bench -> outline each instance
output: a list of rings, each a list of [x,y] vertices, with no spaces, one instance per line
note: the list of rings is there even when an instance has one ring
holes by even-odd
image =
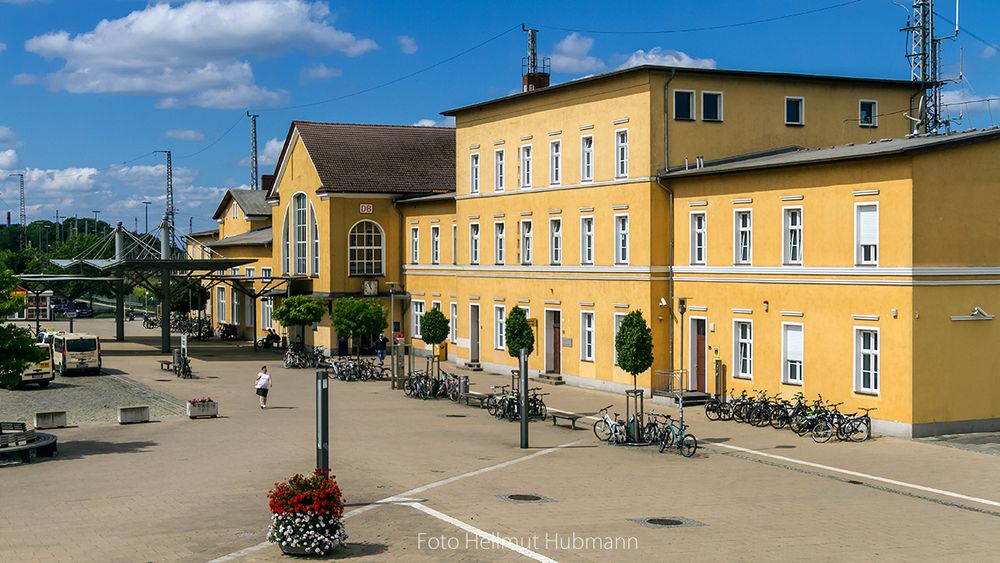
[[[57,437],[46,433],[38,433],[34,430],[29,430],[25,423],[0,422],[0,457],[9,454],[17,454],[23,463],[31,463],[36,456],[53,457],[57,452]]]
[[[476,401],[480,408],[485,408],[485,404],[488,399],[494,396],[494,394],[489,394],[474,392],[468,392],[460,395],[460,401],[464,401],[467,406],[471,406],[471,401]]]
[[[160,368],[161,370],[168,371],[173,371],[173,364],[172,360],[159,360]]]
[[[556,426],[557,422],[557,419],[562,419],[567,421],[570,423],[571,429],[575,430],[577,429],[576,424],[577,420],[586,416],[584,415],[572,413],[556,413],[549,411],[549,416],[552,416],[553,426]]]

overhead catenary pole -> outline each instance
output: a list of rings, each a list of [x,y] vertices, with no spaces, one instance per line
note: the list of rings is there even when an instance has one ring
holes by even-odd
[[[164,153],[166,156],[166,189],[165,214],[167,221],[166,228],[168,236],[168,240],[172,243],[174,234],[175,220],[175,211],[172,182],[172,152],[169,150],[162,151],[153,151],[156,153]]]
[[[24,244],[25,230],[27,225],[25,205],[24,174],[22,173],[11,173],[9,177],[18,177],[19,181],[19,223],[21,227],[20,245],[23,249]]]
[[[250,189],[255,190],[259,189],[258,170],[258,157],[257,134],[257,119],[260,115],[251,114],[248,110],[246,115],[250,118],[251,129],[250,136],[251,145],[250,148]]]
[[[145,201],[141,201],[145,209],[145,233],[149,233],[149,206],[153,202]]]

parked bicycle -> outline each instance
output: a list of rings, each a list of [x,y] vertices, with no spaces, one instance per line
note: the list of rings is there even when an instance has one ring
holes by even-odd
[[[608,410],[614,405],[609,405],[599,410],[602,414],[601,418],[594,424],[593,430],[597,438],[602,441],[612,443],[624,443],[626,439],[625,425],[623,421],[619,420],[620,413],[614,413],[614,419],[609,415]]]
[[[693,456],[697,450],[697,438],[692,434],[687,433],[688,425],[672,419],[669,415],[665,415],[667,422],[666,429],[660,440],[659,448],[659,452],[663,453],[667,448],[676,447],[681,455],[688,458]]]

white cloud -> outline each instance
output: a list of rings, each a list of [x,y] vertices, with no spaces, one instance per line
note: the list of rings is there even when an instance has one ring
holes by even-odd
[[[594,44],[593,38],[582,36],[574,32],[557,43],[554,48],[554,52],[550,56],[552,71],[574,73],[599,71],[605,67],[605,63],[601,59],[588,55]]]
[[[696,68],[716,68],[716,60],[708,58],[695,58],[681,51],[663,49],[659,47],[655,47],[647,51],[640,49],[633,52],[618,69],[623,69],[647,64],[655,65]]]
[[[37,83],[38,80],[38,76],[34,74],[24,73],[17,73],[12,78],[11,83],[15,85],[31,85]]]
[[[401,35],[397,37],[397,40],[403,53],[409,55],[415,54],[418,50],[418,46],[416,40],[412,37],[405,35]]]
[[[152,3],[119,19],[101,21],[92,31],[75,35],[59,31],[33,37],[25,43],[26,50],[49,59],[64,59],[64,67],[46,77],[51,88],[74,93],[100,93],[158,95],[165,98],[158,107],[181,107],[187,105],[215,108],[276,105],[285,101],[286,93],[257,85],[249,62],[242,58],[250,56],[274,56],[293,50],[312,52],[337,52],[354,57],[377,48],[376,42],[337,29],[331,25],[332,16],[326,3],[307,0],[245,0],[238,2],[219,0],[193,0],[182,4]]]
[[[17,135],[11,128],[0,125],[0,147],[10,147],[19,145],[19,140]]]
[[[342,75],[342,71],[337,68],[328,67],[322,63],[300,69],[300,82],[305,83],[317,80],[327,79],[337,77]]]
[[[6,50],[7,46],[5,43],[1,42],[0,43],[0,52],[2,52]]]
[[[455,127],[455,118],[452,116],[446,116],[439,120],[427,119],[421,119],[411,125],[413,126],[424,127]]]
[[[19,160],[16,150],[12,149],[5,150],[0,150],[0,169],[12,169],[16,168]]]
[[[271,138],[264,144],[263,149],[258,151],[258,167],[271,166],[276,165],[285,139]],[[250,162],[249,157],[243,157],[237,162],[242,166],[249,166]]]
[[[952,111],[956,113],[960,111],[986,111],[988,102],[985,100],[989,98],[993,99],[992,103],[997,104],[997,96],[987,95],[979,95],[966,88],[956,90],[944,90],[941,94],[941,104],[947,109],[950,105]]]
[[[169,138],[186,141],[198,141],[202,140],[206,137],[203,132],[197,130],[187,129],[172,129],[165,131],[164,135]]]
[[[991,58],[995,56],[998,52],[998,48],[992,45],[988,45],[988,46],[984,48],[981,54],[982,58]]]

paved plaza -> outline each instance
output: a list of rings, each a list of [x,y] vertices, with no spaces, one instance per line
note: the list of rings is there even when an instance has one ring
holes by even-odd
[[[385,382],[334,382],[331,391],[332,467],[347,498],[348,545],[329,559],[421,561],[503,561],[524,559],[568,561],[733,560],[997,560],[995,538],[1000,524],[1000,459],[989,436],[956,438],[961,446],[886,438],[860,444],[817,444],[789,433],[706,420],[697,407],[685,413],[702,445],[692,460],[646,448],[615,447],[597,442],[587,423],[576,431],[542,422],[531,423],[531,450],[518,449],[518,424],[497,421],[482,410],[445,401],[411,400]],[[20,418],[45,395],[66,401],[72,428],[58,429],[59,456],[30,465],[8,464],[0,468],[1,552],[3,561],[275,561],[285,559],[276,546],[264,543],[269,517],[265,494],[274,482],[315,466],[314,371],[281,369],[278,353],[216,342],[192,344],[194,379],[180,380],[159,369],[154,333],[129,323],[130,343],[104,342],[106,375],[57,381],[46,391],[0,392],[0,419]],[[547,386],[549,408],[589,414],[612,402],[624,413],[624,399],[601,391]],[[107,393],[107,402],[163,401],[153,423],[122,426],[113,423],[82,394]],[[166,407],[208,394],[221,402],[220,419],[191,420]],[[251,385],[261,364],[268,364],[275,380],[267,411],[260,411]],[[509,380],[509,376],[471,374],[475,391]],[[110,321],[80,321],[78,329],[108,335]],[[682,526],[657,528],[644,521],[652,517],[678,520]],[[518,503],[504,498],[509,494],[534,494],[542,502]],[[652,405],[655,411],[677,413],[672,407]]]

